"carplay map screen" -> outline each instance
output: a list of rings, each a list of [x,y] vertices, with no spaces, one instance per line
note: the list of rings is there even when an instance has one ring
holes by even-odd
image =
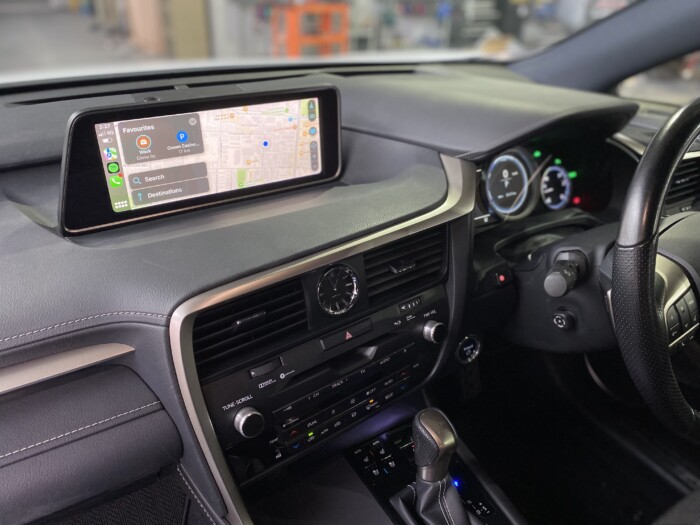
[[[321,137],[318,98],[302,99],[106,123],[95,124],[104,172],[113,210],[120,212],[212,194],[222,193],[317,175],[322,172]]]

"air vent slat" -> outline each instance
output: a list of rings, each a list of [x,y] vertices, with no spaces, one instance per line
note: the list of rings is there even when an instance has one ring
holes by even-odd
[[[230,367],[230,360],[248,358],[252,353],[263,352],[282,345],[308,330],[308,317],[302,284],[300,280],[296,280],[272,286],[261,291],[237,298],[202,312],[196,317],[193,328],[193,345],[195,360],[201,378],[211,377],[214,373]]]
[[[396,282],[398,275],[393,273],[389,270],[385,270],[377,273],[373,279],[371,284],[375,287],[378,287],[382,285],[386,282]],[[434,254],[426,258],[417,259],[416,263],[419,268],[429,267],[437,263],[440,268],[442,265],[442,258],[441,254]],[[421,270],[416,270],[416,272],[410,272],[405,276],[409,277],[415,276]],[[372,291],[376,293],[374,289]]]
[[[280,290],[279,294],[271,293],[268,291],[261,292],[259,297],[256,293],[255,300],[242,298],[234,304],[228,304],[213,309],[199,315],[195,330],[195,337],[203,331],[207,331],[212,327],[218,324],[227,322],[232,323],[236,319],[243,318],[253,314],[260,309],[260,304],[265,303],[269,309],[273,309],[279,304],[283,305],[298,299],[298,291],[294,290],[287,292]]]
[[[428,241],[423,245],[417,245],[411,249],[407,249],[396,253],[387,253],[380,257],[375,257],[371,259],[366,259],[366,264],[369,264],[371,269],[365,272],[368,278],[372,278],[374,272],[379,272],[383,271],[385,265],[390,262],[404,258],[414,258],[428,252],[436,250],[440,250],[443,240],[437,237],[433,242]]]
[[[200,357],[199,364],[205,364],[213,359],[218,359],[234,351],[238,352],[247,346],[252,344],[261,345],[267,341],[279,336],[290,328],[300,323],[305,323],[307,319],[301,319],[297,316],[287,316],[282,326],[266,326],[264,330],[258,330],[255,335],[247,336],[239,336],[221,341],[213,345],[201,349],[198,355]]]
[[[426,231],[394,242],[364,254],[365,273],[370,304],[375,305],[413,294],[439,282],[445,274],[447,253],[446,231],[444,227]]]
[[[291,312],[292,315],[298,315],[300,310],[304,307],[304,301],[297,301],[281,308],[269,311],[266,311],[265,320],[269,317],[282,320],[287,317],[287,313]],[[211,332],[205,332],[206,335],[198,336],[198,341],[202,344],[227,334],[231,334],[232,332],[233,322],[223,323],[224,328]],[[232,316],[227,316],[226,320],[236,319],[243,316],[234,315]],[[250,331],[238,336],[241,337],[253,332],[255,331]],[[265,323],[261,326],[264,328],[270,325],[270,323]]]
[[[675,205],[682,204],[692,204],[696,198],[700,195],[700,163],[698,159],[687,159],[682,162],[674,173],[665,201],[665,208],[672,213],[679,209],[668,209]]]
[[[429,277],[432,275],[441,273],[442,268],[442,264],[435,264],[424,269],[424,270],[413,275],[407,275],[389,282],[386,282],[377,286],[372,292],[371,297],[380,295],[393,290],[399,287],[401,287],[417,281],[425,277]],[[409,295],[414,292],[409,290],[404,295]]]
[[[210,321],[208,320],[197,326],[194,333],[196,337],[206,337],[223,326],[230,328],[239,319],[243,319],[261,310],[259,305],[254,305],[238,311],[222,311],[220,315]],[[303,298],[299,298],[297,293],[292,293],[266,303],[267,311],[271,313],[279,310],[288,309],[294,306],[299,307],[299,303],[303,303]]]
[[[395,257],[403,251],[408,252],[418,250],[423,248],[432,241],[440,241],[443,237],[437,232],[431,232],[424,237],[410,241],[405,244],[398,246],[394,249],[390,248],[397,243],[392,243],[387,246],[376,249],[366,254],[366,258],[370,261],[370,264],[381,259],[389,254]]]

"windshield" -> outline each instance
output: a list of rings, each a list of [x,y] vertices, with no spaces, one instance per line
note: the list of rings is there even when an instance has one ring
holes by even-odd
[[[411,61],[468,58],[513,59],[541,49],[629,5],[633,0],[272,0],[0,0],[0,83],[20,79],[79,75],[207,65],[246,65],[299,60],[350,61],[358,60]]]

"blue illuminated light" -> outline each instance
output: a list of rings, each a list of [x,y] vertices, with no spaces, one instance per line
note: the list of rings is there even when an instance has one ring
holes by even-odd
[[[457,480],[453,480],[453,484],[455,487],[459,487],[459,481]]]

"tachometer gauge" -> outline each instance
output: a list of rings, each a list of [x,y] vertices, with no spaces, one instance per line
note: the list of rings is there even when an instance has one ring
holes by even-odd
[[[488,202],[493,211],[503,218],[518,218],[525,215],[531,211],[529,193],[530,180],[534,166],[527,160],[527,154],[517,149],[508,151],[494,159],[489,166],[485,180],[485,189]]]
[[[562,209],[568,205],[570,201],[572,192],[572,184],[569,178],[567,170],[560,166],[555,165],[547,168],[542,177],[540,184],[540,191],[542,200],[547,207],[552,210],[558,210]]]

